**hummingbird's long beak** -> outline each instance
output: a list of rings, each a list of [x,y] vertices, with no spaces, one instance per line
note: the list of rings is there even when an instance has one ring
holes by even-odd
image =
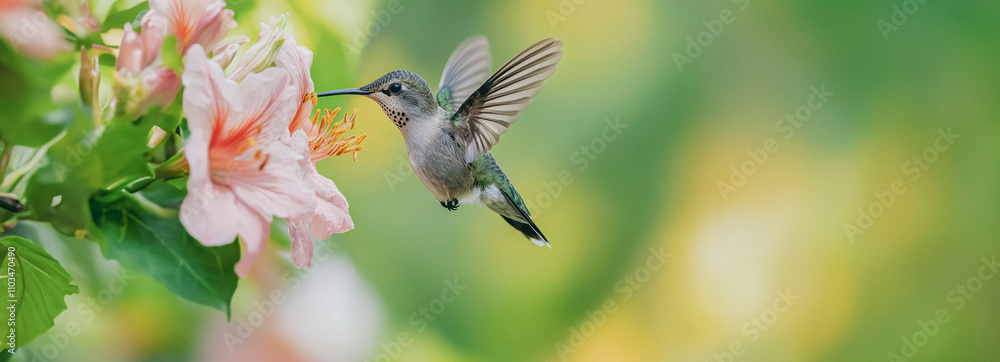
[[[359,88],[353,88],[347,89],[339,90],[317,93],[317,97],[321,97],[341,95],[366,95],[371,94],[371,92],[362,90]]]

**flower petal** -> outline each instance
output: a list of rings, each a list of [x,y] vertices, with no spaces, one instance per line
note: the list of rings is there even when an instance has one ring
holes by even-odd
[[[205,48],[212,48],[230,30],[236,27],[236,23],[233,19],[233,11],[225,9],[225,2],[221,0],[149,0],[150,11],[146,15],[161,16],[166,19],[168,32],[176,37],[178,41],[178,52],[183,55],[190,50],[193,45],[198,44]]]
[[[197,130],[192,130],[192,136],[185,144],[185,157],[189,165],[190,173],[187,184],[188,188],[188,193],[181,205],[179,218],[187,231],[198,241],[207,246],[216,246],[229,244],[234,241],[237,235],[237,202],[234,192],[228,188],[215,185],[211,180],[208,162],[208,144],[206,138],[196,135]]]
[[[227,119],[231,113],[231,108],[239,107],[236,87],[235,83],[226,79],[220,66],[207,58],[203,48],[199,45],[195,45],[190,49],[190,53],[186,57],[184,71],[182,75],[182,82],[184,86],[183,105],[184,113],[188,120],[188,125],[192,132],[196,129],[202,130],[201,135],[208,137],[212,136],[214,127],[224,127]]]
[[[296,89],[302,94],[314,91],[314,85],[310,75],[310,69],[313,59],[313,52],[304,46],[298,46],[294,38],[290,35],[286,35],[286,39],[284,42],[275,59],[275,64],[278,68],[286,71],[290,76],[291,82]]]
[[[285,29],[287,25],[287,16],[283,14],[277,19],[272,17],[269,25],[261,23],[261,30],[258,36],[258,40],[248,49],[230,74],[229,78],[240,82],[248,73],[259,72],[271,66],[274,62],[277,55],[286,36]]]
[[[250,40],[245,36],[236,36],[234,37],[226,38],[216,45],[212,53],[213,55],[212,60],[220,65],[222,69],[227,69],[241,46]]]
[[[297,45],[295,39],[290,35],[286,35],[286,39],[284,42],[275,59],[275,64],[277,68],[285,70],[290,75],[290,81],[297,92],[297,94],[301,99],[306,94],[314,91],[314,85],[310,73],[310,69],[313,58],[313,53],[306,47]],[[307,101],[300,102],[289,128],[293,133],[295,130],[302,129],[308,131],[311,124],[309,121],[313,107],[312,102]]]
[[[299,268],[308,268],[311,264],[311,260],[313,256],[313,248],[312,237],[309,233],[309,225],[307,220],[302,220],[302,218],[288,220],[291,254],[294,265]]]
[[[240,260],[235,266],[236,274],[241,277],[246,277],[252,267],[260,257],[264,250],[269,236],[271,218],[266,218],[254,211],[252,207],[241,203],[236,209],[236,217],[238,221],[239,233],[240,238],[243,242],[244,248],[244,253]]]
[[[161,51],[162,44],[167,34],[167,25],[166,21],[163,17],[155,16],[144,16],[142,23],[142,29],[140,35],[142,39],[142,66],[147,67],[153,63],[158,57]]]
[[[206,7],[197,23],[196,30],[188,45],[199,44],[206,48],[213,48],[228,32],[236,27],[237,23],[233,20],[234,12],[228,9],[225,9],[226,3],[221,1],[213,1]]]
[[[313,235],[320,239],[324,239],[329,237],[334,233],[341,233],[354,229],[354,224],[349,212],[349,208],[347,200],[332,181],[318,174],[313,167],[313,173],[308,176],[311,187],[315,190],[317,198],[317,206],[313,217],[311,223]]]
[[[299,161],[301,167],[304,172],[304,178],[316,201],[316,206],[309,220],[313,235],[320,239],[326,239],[334,233],[341,233],[354,229],[354,224],[349,214],[347,201],[333,182],[319,174],[309,157],[308,141],[306,131],[298,130],[289,137],[283,139],[292,149],[301,153],[302,157]]]
[[[15,1],[13,5],[3,4],[4,7],[11,6],[6,9],[0,9],[0,36],[9,41],[19,51],[30,57],[45,59],[53,58],[63,52],[69,51],[74,48],[65,38],[65,31],[44,12],[29,5],[19,6]]]
[[[316,205],[315,195],[304,179],[305,175],[298,162],[301,156],[292,151],[289,146],[279,141],[275,141],[261,149],[263,154],[267,155],[268,159],[263,168],[237,168],[229,170],[229,183],[239,199],[253,209],[264,215],[271,215],[283,218],[290,218],[297,217],[311,213]]]
[[[146,92],[146,96],[139,110],[139,114],[144,114],[148,108],[154,106],[167,107],[173,102],[180,88],[181,84],[173,70],[165,67],[150,67],[143,71],[143,85]]]
[[[258,124],[261,128],[261,132],[256,142],[263,144],[267,144],[277,140],[284,135],[288,135],[288,127],[300,100],[288,80],[287,74],[279,69],[269,68],[259,73],[251,73],[242,80],[238,89],[238,97],[244,107],[237,117],[241,124]]]
[[[119,54],[116,60],[116,70],[128,74],[139,74],[142,69],[142,58],[143,54],[142,45],[142,40],[138,33],[134,31],[130,23],[126,23],[124,27],[124,32],[119,49]]]

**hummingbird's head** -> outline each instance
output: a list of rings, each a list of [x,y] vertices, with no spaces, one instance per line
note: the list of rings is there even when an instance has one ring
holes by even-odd
[[[398,127],[402,128],[413,119],[426,118],[418,116],[429,116],[436,111],[437,105],[427,83],[418,75],[412,72],[404,70],[398,70],[386,74],[369,84],[360,88],[363,91],[369,92],[368,97],[380,105],[384,112]]]
[[[386,74],[369,84],[359,88],[319,93],[319,97],[334,95],[351,94],[364,95],[373,100],[380,105],[386,115],[400,128],[405,127],[410,120],[427,118],[437,111],[438,106],[426,82],[419,76],[412,72],[404,70],[398,70]]]

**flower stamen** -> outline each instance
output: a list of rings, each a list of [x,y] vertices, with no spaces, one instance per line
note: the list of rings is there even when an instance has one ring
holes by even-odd
[[[263,170],[264,168],[267,164],[268,163],[270,154],[265,154],[263,160],[261,163],[258,168],[258,170]],[[258,151],[257,155],[261,154],[260,153],[260,151]]]
[[[318,97],[316,93],[305,93],[303,101],[302,99],[302,103],[306,103],[307,101],[311,101],[313,106],[316,106],[318,103]]]
[[[365,134],[341,138],[343,134],[354,127],[356,116],[356,110],[349,116],[345,115],[342,121],[334,122],[335,116],[342,110],[338,107],[332,111],[328,109],[322,111],[318,110],[312,120],[313,125],[308,133],[310,137],[309,147],[313,162],[332,156],[337,156],[351,152],[356,162],[358,151],[363,149],[361,142],[368,136]]]

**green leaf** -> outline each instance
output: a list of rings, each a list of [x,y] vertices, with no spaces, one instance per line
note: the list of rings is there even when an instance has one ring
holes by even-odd
[[[102,32],[112,28],[121,28],[124,23],[119,23],[120,18],[128,18],[126,21],[131,21],[134,15],[130,18],[119,13],[124,12],[128,12],[133,9],[140,6],[147,9],[146,1],[142,0],[88,0],[89,6],[91,10],[91,14],[103,24],[102,28]]]
[[[75,105],[60,105],[53,100],[52,90],[60,79],[67,75],[72,66],[78,60],[78,56],[65,55],[51,61],[41,61],[29,60],[16,53],[6,41],[0,41],[0,80],[0,99],[4,99],[4,108],[0,115],[0,137],[5,143],[33,147],[41,145],[72,124],[72,112],[65,109]]]
[[[50,148],[46,155],[47,164],[39,168],[30,178],[22,201],[29,209],[28,219],[51,222],[57,230],[67,235],[75,235],[78,231],[87,229],[89,218],[88,200],[95,194],[104,193],[116,197],[120,194],[119,189],[133,181],[154,176],[148,162],[151,152],[146,144],[152,121],[141,118],[138,124],[122,121],[115,121],[104,129],[94,128],[84,116],[78,114],[77,125]]]
[[[161,46],[162,65],[177,72],[183,68],[183,63],[181,54],[178,51],[178,40],[172,35],[168,35],[164,40]]]
[[[54,319],[67,308],[64,297],[79,292],[79,287],[70,284],[72,278],[58,262],[42,248],[28,240],[17,236],[9,236],[0,240],[4,253],[3,265],[8,278],[5,300],[7,300],[5,314],[14,314],[15,322],[12,327],[15,333],[15,346],[20,347],[28,344],[54,325]],[[9,339],[4,337],[4,347],[9,348]],[[11,281],[15,289],[11,292]]]
[[[216,247],[205,247],[188,234],[178,219],[179,207],[186,192],[164,182],[156,182],[134,196],[106,204],[93,201],[90,206],[94,225],[91,231],[91,236],[102,241],[102,251],[106,257],[119,261],[123,266],[147,275],[161,283],[174,293],[188,300],[225,311],[228,316],[231,299],[239,280],[233,267],[240,258],[240,248],[237,243]]]
[[[244,21],[243,17],[246,15],[251,14],[253,9],[255,9],[258,1],[256,0],[227,0],[226,3],[226,8],[234,11],[234,17],[237,21],[242,22]]]
[[[139,31],[141,17],[140,16],[144,11],[148,11],[148,4],[144,3],[132,4],[132,7],[124,8],[130,4],[121,3],[115,4],[120,10],[114,11],[109,14],[102,24],[102,31],[106,31],[112,29],[123,29],[126,23],[131,23],[133,27],[136,31]]]

